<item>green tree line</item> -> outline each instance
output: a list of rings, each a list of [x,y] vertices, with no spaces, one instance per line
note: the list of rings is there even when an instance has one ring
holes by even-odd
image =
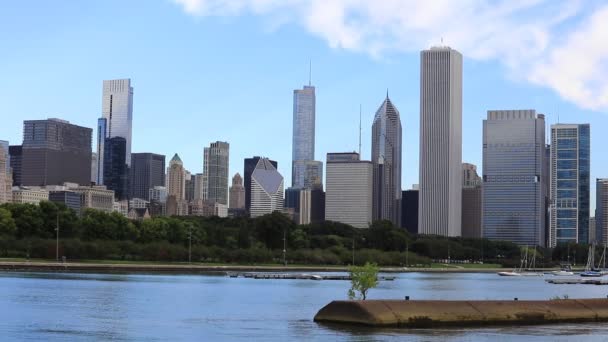
[[[418,235],[412,235],[403,229],[395,227],[388,221],[374,222],[369,229],[358,229],[348,225],[330,221],[298,226],[282,213],[275,213],[256,218],[185,217],[157,217],[140,221],[129,220],[118,213],[109,213],[88,209],[80,216],[64,205],[43,201],[38,205],[9,203],[0,206],[0,257],[55,258],[55,229],[59,225],[60,245],[60,255],[65,255],[69,259],[99,259],[155,261],[188,261],[188,248],[191,244],[192,261],[200,262],[243,263],[253,264],[282,262],[282,252],[285,245],[287,262],[293,264],[352,265],[354,248],[355,264],[361,265],[369,261],[385,266],[428,265],[434,260],[448,259],[475,262],[483,261],[511,266],[519,263],[521,251],[518,246],[510,242]],[[564,247],[551,250],[539,250],[538,265],[553,264],[565,259]],[[578,261],[586,260],[586,246],[572,246]]]

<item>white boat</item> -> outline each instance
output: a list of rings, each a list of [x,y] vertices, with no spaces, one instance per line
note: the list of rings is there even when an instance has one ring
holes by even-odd
[[[506,271],[498,272],[498,275],[501,276],[521,276],[523,275],[515,270],[512,271]]]
[[[558,270],[560,271],[555,271],[551,272],[552,275],[559,276],[573,276],[574,274],[574,272],[565,270]]]

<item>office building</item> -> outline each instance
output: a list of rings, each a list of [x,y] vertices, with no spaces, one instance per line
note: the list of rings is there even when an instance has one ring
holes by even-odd
[[[418,234],[419,194],[419,190],[415,189],[408,190],[402,191],[401,227],[406,229],[409,233],[414,234]]]
[[[483,124],[482,221],[483,235],[486,239],[511,241],[523,246],[545,246],[546,221],[548,190],[547,168],[545,138],[545,122],[544,115],[538,114],[533,110],[498,110],[488,112]]]
[[[46,190],[39,187],[23,187],[12,187],[12,202],[20,204],[38,204],[42,201],[49,201],[49,192]]]
[[[323,189],[318,187],[316,188],[313,187],[311,190],[311,200],[310,207],[311,205],[310,215],[310,219],[311,223],[321,223],[325,221],[325,205],[326,201],[325,192]]]
[[[461,236],[461,185],[462,139],[462,56],[459,52],[448,47],[434,47],[421,52],[420,80],[421,84],[420,95],[420,134],[419,233],[448,236]]]
[[[69,208],[73,210],[79,215],[81,214],[81,194],[73,191],[67,190],[60,190],[58,191],[49,191],[49,195],[48,199],[52,202],[65,205],[68,209]]]
[[[206,178],[203,173],[198,173],[193,176],[194,180],[194,200],[205,200],[207,199],[206,186]]]
[[[183,163],[177,153],[176,153],[169,163],[169,167],[167,170],[167,180],[166,184],[167,188],[167,196],[175,196],[175,202],[180,201],[185,199],[185,178],[186,174],[183,165]]]
[[[232,186],[230,187],[229,206],[230,209],[245,209],[245,189],[243,185],[243,180],[239,173],[236,173],[232,179]]]
[[[0,147],[0,204],[10,202],[12,199],[12,181],[10,181],[10,173],[7,168],[7,165],[9,165],[8,156],[8,151],[5,151],[1,145]]]
[[[189,202],[193,201],[195,197],[195,177],[187,170],[185,170],[185,200]]]
[[[204,174],[207,185],[207,196],[206,200],[223,204],[228,206],[228,182],[229,160],[229,143],[217,141],[210,144],[210,147],[206,147],[204,151]]]
[[[105,141],[108,137],[107,130],[107,125],[108,121],[104,118],[99,118],[97,122],[97,157],[96,180],[96,185],[103,185],[104,179],[104,167],[105,145]]]
[[[9,146],[10,146],[9,142],[4,140],[0,140],[0,153],[4,153],[5,167],[7,173],[10,172],[10,159]]]
[[[102,136],[105,138],[121,137],[125,139],[126,143],[126,161],[130,167],[131,159],[132,133],[133,105],[133,90],[130,79],[118,79],[114,80],[103,80],[102,108],[102,118],[106,120],[105,135]],[[105,155],[102,150],[98,150],[98,156]],[[102,159],[99,164],[104,164]],[[103,170],[99,171],[103,174]]]
[[[92,152],[91,157],[91,177],[90,182],[96,184],[98,180],[97,179],[98,158],[96,152]]]
[[[69,190],[80,195],[81,205],[81,212],[83,212],[87,209],[93,209],[102,211],[109,213],[113,211],[114,205],[114,191],[108,189],[104,186],[77,186],[73,187],[69,187]]]
[[[462,237],[469,238],[482,238],[482,225],[481,221],[482,211],[482,181],[478,174],[476,165],[466,163],[462,163],[462,215],[461,220]]]
[[[304,188],[306,183],[311,181],[306,179],[306,165],[305,161],[310,161],[314,160],[315,146],[315,115],[316,109],[315,88],[309,84],[301,89],[294,90],[293,107],[293,125],[292,148],[292,187],[297,188]]]
[[[149,190],[149,201],[156,201],[161,203],[165,203],[167,199],[167,188],[163,186],[155,186]]]
[[[250,213],[251,205],[251,190],[252,188],[251,177],[259,162],[263,157],[255,156],[251,158],[244,158],[244,172],[243,179],[244,177],[245,197],[245,204],[247,212]],[[268,159],[268,162],[270,162],[274,168],[278,170],[278,162]]]
[[[130,189],[130,198],[139,198],[149,200],[149,191],[157,186],[165,187],[165,156],[163,155],[151,153],[131,153],[130,181],[129,183]]]
[[[400,227],[401,215],[401,167],[402,129],[399,112],[389,98],[387,93],[386,98],[377,111],[375,115],[372,127],[372,144],[373,186],[373,220],[390,220],[396,227]]]
[[[556,124],[551,126],[550,173],[550,230],[549,243],[552,248],[560,243],[589,243],[590,191],[590,124]]]
[[[326,169],[325,218],[328,221],[335,221],[347,224],[357,228],[368,228],[372,221],[372,183],[373,167],[371,161],[361,161],[358,153],[353,152],[351,153],[327,153]]]
[[[269,214],[275,211],[283,211],[284,182],[283,177],[277,170],[268,158],[260,158],[251,176],[251,201],[250,214],[252,218],[258,217],[264,215]]]
[[[104,172],[103,184],[107,187],[108,190],[113,190],[117,200],[123,200],[128,198],[128,167],[126,161],[126,140],[121,137],[114,137],[112,138],[106,138],[104,144],[104,164],[103,168]]]
[[[596,239],[597,243],[603,246],[608,246],[608,178],[598,178],[596,181],[596,199],[595,222]]]
[[[22,151],[23,153],[22,145],[10,145],[9,148],[9,164],[12,171],[13,186],[21,186],[22,184],[21,178],[22,174]]]
[[[71,182],[81,184],[88,184],[90,180],[91,168],[91,129],[71,124],[67,121],[56,119],[48,119],[46,120],[28,120],[24,121],[21,168],[21,184],[28,186],[37,186],[56,185]]]

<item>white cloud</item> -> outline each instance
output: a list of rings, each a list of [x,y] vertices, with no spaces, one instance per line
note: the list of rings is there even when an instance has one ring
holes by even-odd
[[[608,5],[596,6],[592,1],[568,0],[561,1],[547,0],[436,0],[430,1],[408,0],[173,0],[188,13],[197,16],[233,16],[251,14],[272,18],[281,17],[283,22],[299,25],[327,42],[330,47],[350,50],[380,56],[390,53],[416,51],[439,43],[441,38],[449,45],[461,51],[466,57],[478,60],[495,60],[506,66],[510,76],[552,89],[565,99],[583,108],[597,110],[608,110],[608,77],[600,77],[608,72]]]

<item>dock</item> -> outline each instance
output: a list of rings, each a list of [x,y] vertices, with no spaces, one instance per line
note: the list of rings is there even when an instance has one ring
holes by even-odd
[[[453,326],[461,327],[466,326],[475,327],[493,325],[534,325],[554,323],[608,322],[608,299],[567,299],[527,301],[521,300],[480,300],[476,301],[426,300],[365,300],[333,301],[321,309],[314,317],[315,322],[322,323],[352,325],[361,325],[375,327],[420,328],[448,327]]]
[[[228,273],[227,275],[232,278],[236,278],[240,277],[244,278],[263,279],[270,279],[293,280],[335,280],[350,281],[352,278],[348,275],[320,275],[316,274],[294,273]],[[384,281],[391,281],[395,280],[395,276],[380,276],[377,280]]]
[[[546,282],[552,284],[557,284],[561,285],[568,284],[575,284],[598,285],[608,285],[608,279],[596,278],[560,278],[556,279],[547,279]]]

